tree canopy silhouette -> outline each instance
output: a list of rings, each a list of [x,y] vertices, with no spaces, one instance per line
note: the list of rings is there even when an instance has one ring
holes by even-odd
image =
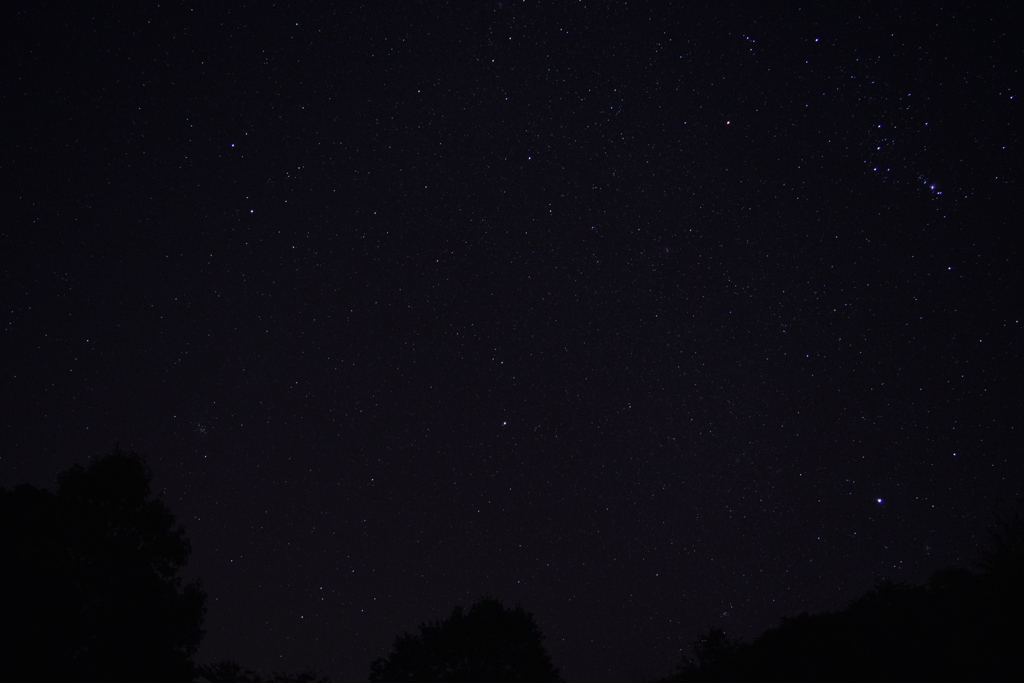
[[[117,450],[84,466],[77,465],[60,474],[55,494],[24,484],[12,490],[0,489],[0,679],[7,681],[38,680],[179,682],[193,679],[192,659],[202,638],[205,595],[196,581],[183,586],[179,573],[190,555],[191,546],[169,509],[150,494],[151,474],[140,455]]]
[[[994,524],[989,528],[989,545],[982,550],[981,567],[998,582],[1016,587],[1018,591],[1024,588],[1024,498],[1017,501],[1016,509],[1008,512],[1004,510],[996,511]]]
[[[507,610],[499,601],[486,599],[472,605],[467,613],[459,606],[442,622],[421,625],[419,635],[404,634],[396,639],[393,649],[387,657],[376,660],[371,667],[370,683],[390,683],[414,681],[425,683],[560,683],[562,679],[542,644],[543,638],[531,615],[519,607]]]
[[[202,682],[213,683],[331,683],[329,677],[320,677],[318,673],[310,671],[304,672],[296,675],[278,672],[273,674],[270,678],[265,678],[233,661],[223,661],[209,664],[201,665],[197,668],[198,680]]]
[[[884,581],[840,611],[783,619],[781,626],[768,630],[748,644],[728,640],[722,631],[713,629],[693,643],[694,658],[684,657],[676,673],[660,683],[689,683],[757,680],[804,681],[1019,680],[1024,670],[1024,652],[1019,645],[1024,639],[1024,517],[1019,509],[1014,515],[998,514],[989,547],[982,554],[983,573],[977,574],[965,568],[935,572],[926,584],[915,586]]]

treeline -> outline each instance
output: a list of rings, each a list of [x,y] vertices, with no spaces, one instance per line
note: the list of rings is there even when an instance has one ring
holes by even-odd
[[[140,454],[116,451],[59,474],[55,493],[24,484],[11,490],[0,488],[0,682],[13,683],[49,681],[121,683],[330,683],[316,672],[275,673],[266,678],[233,661],[197,664],[194,659],[204,634],[202,627],[207,596],[198,582],[184,583],[180,575],[192,547],[171,511],[150,492],[151,473]],[[465,611],[458,607],[444,621],[421,625],[419,635],[397,637],[392,652],[372,663],[368,678],[372,683],[450,681],[562,683],[542,643],[543,637],[530,614],[520,608],[508,609],[495,600],[482,600]]]
[[[330,683],[317,673],[259,675],[232,661],[200,665],[193,661],[202,638],[206,596],[198,582],[185,585],[179,575],[192,550],[183,530],[165,505],[151,496],[149,471],[140,455],[117,451],[81,466],[60,473],[55,493],[25,485],[0,492],[0,681],[46,681],[188,683]],[[790,618],[748,643],[731,640],[722,630],[712,629],[698,638],[675,672],[654,683],[770,681],[1024,680],[1024,521],[1020,513],[999,519],[978,573],[963,568],[936,572],[924,586],[883,583],[841,611]],[[466,609],[456,608],[445,620],[421,625],[417,634],[398,636],[391,651],[370,665],[369,683],[563,683],[543,645],[543,636],[529,613],[486,598]]]
[[[55,493],[24,485],[0,493],[0,681],[146,681],[174,683],[193,679],[193,658],[201,641],[206,597],[198,583],[183,584],[180,575],[192,548],[170,510],[150,494],[150,473],[139,456],[118,451],[83,467],[78,465],[60,474]]]
[[[781,625],[766,632],[750,643],[732,641],[720,630],[714,628],[694,642],[691,656],[684,658],[675,674],[662,679],[657,683],[700,683],[746,681],[890,681],[939,680],[991,681],[1024,680],[1024,617],[1020,575],[976,574],[966,569],[951,569],[935,573],[925,585],[917,586],[884,582],[841,611],[783,619]]]

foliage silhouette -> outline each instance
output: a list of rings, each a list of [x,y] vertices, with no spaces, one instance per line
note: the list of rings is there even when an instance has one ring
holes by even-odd
[[[924,586],[883,582],[841,611],[783,619],[781,626],[768,630],[749,644],[728,641],[723,632],[713,629],[692,645],[696,658],[684,658],[676,673],[660,683],[743,681],[849,681],[962,680],[1015,681],[1024,678],[1024,585],[1024,520],[1019,512],[1015,516],[999,515],[991,547],[982,554],[984,573],[976,574],[967,569],[949,569],[936,572]]]
[[[990,546],[982,551],[981,567],[997,581],[1016,586],[1019,590],[1024,584],[1024,499],[1018,501],[1017,508],[1013,513],[997,512],[995,522],[990,529]]]
[[[468,612],[457,606],[446,620],[430,625],[421,625],[419,635],[406,634],[398,637],[389,655],[374,662],[371,668],[370,683],[390,683],[414,681],[425,683],[561,683],[562,679],[542,644],[543,638],[531,615],[519,607],[507,610],[497,600],[485,599],[471,606]]]
[[[166,505],[150,496],[151,473],[139,455],[117,450],[84,466],[77,465],[59,475],[55,494],[26,485],[0,490],[0,677],[4,681],[38,680],[179,682],[193,680],[192,658],[201,640],[206,598],[197,581],[183,586],[179,573],[189,557],[191,546]]]
[[[326,677],[318,678],[318,674],[314,672],[305,672],[295,675],[276,673],[269,678],[264,678],[232,661],[225,661],[198,666],[197,671],[199,681],[209,683],[330,683],[330,679]]]

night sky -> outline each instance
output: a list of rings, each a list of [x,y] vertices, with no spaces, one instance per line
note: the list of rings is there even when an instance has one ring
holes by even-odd
[[[231,659],[263,672],[317,668],[337,681],[361,681],[397,635],[487,595],[532,611],[567,682],[619,683],[671,672],[683,647],[711,625],[748,639],[789,615],[840,608],[883,578],[918,583],[939,567],[973,565],[995,508],[1024,493],[1020,442],[1022,326],[1020,23],[1014,3],[743,3],[423,2],[318,3],[35,2],[4,10],[2,287],[0,487],[26,482],[52,489],[58,471],[119,446],[148,456],[155,490],[184,524],[194,549],[186,577],[201,576],[210,601],[200,662]]]

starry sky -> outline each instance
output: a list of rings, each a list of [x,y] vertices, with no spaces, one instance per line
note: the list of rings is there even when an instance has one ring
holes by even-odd
[[[232,659],[264,673],[313,667],[339,681],[363,680],[397,635],[487,595],[531,610],[566,681],[623,682],[671,672],[682,648],[712,624],[749,639],[787,615],[840,608],[883,578],[917,583],[941,567],[973,565],[995,507],[1022,494],[1021,293],[1020,21],[1013,3],[826,3],[427,1],[327,3],[38,2],[4,10],[3,168],[0,487],[26,482],[52,489],[57,471],[119,446],[147,454],[157,492],[182,521],[195,549],[186,576],[202,578],[210,599],[201,661]]]

